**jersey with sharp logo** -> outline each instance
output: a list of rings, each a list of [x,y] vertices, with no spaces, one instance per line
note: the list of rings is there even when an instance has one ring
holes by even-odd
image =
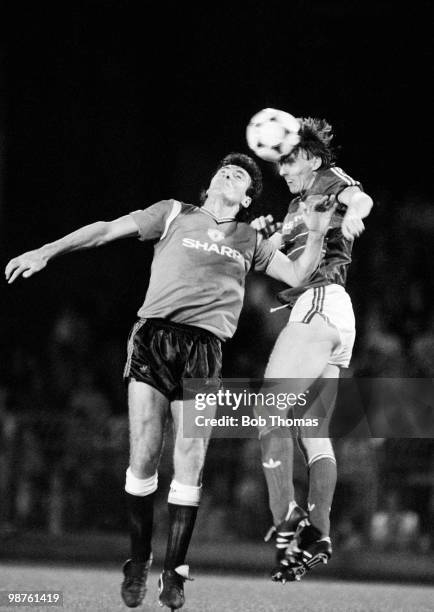
[[[205,209],[173,200],[163,200],[143,210],[130,213],[138,227],[140,240],[155,240],[150,282],[144,302],[137,315],[143,318],[164,318],[175,322],[207,329],[223,340],[232,336],[235,331],[243,302],[246,275],[251,268],[264,272],[276,249],[266,240],[261,240],[257,232],[246,223],[239,222],[232,218],[217,219]]]
[[[335,195],[338,203],[331,220],[329,229],[324,240],[323,257],[318,268],[304,286],[280,292],[277,297],[284,304],[292,304],[298,296],[308,288],[335,283],[344,286],[346,282],[348,265],[350,265],[353,240],[347,240],[343,235],[341,229],[342,220],[348,207],[339,201],[339,195],[345,188],[356,186],[361,189],[361,184],[350,177],[341,169],[337,167],[330,168],[318,171],[311,187],[291,200],[287,214],[284,219],[282,229],[282,250],[293,262],[301,255],[305,247],[308,233],[300,208],[300,204],[307,196],[316,194],[323,195]]]

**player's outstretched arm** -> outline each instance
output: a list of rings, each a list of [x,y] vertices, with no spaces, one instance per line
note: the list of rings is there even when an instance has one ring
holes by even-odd
[[[372,198],[367,194],[361,191],[359,187],[348,187],[339,194],[339,200],[348,207],[343,219],[341,229],[344,237],[350,240],[355,238],[363,232],[365,227],[362,219],[368,216],[372,208],[373,204]]]
[[[337,205],[334,196],[309,196],[303,203],[303,213],[304,221],[308,229],[308,234],[305,247],[303,252],[297,260],[292,261],[283,255],[277,251],[267,268],[266,274],[284,282],[293,287],[305,284],[316,270],[320,264],[323,254],[323,241],[329,227],[332,215]]]
[[[27,278],[44,268],[50,259],[73,251],[101,246],[107,243],[117,239],[138,235],[138,227],[130,214],[109,222],[97,222],[83,227],[65,236],[54,242],[46,244],[39,248],[20,255],[10,260],[5,269],[5,276],[9,284],[20,276]]]

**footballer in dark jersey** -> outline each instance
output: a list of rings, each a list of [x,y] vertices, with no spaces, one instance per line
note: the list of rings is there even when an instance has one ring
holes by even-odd
[[[269,238],[290,260],[295,261],[304,253],[307,234],[302,212],[310,197],[322,195],[335,200],[336,207],[324,241],[323,254],[320,264],[303,285],[282,290],[277,296],[283,306],[291,309],[288,323],[279,336],[271,354],[264,378],[288,379],[288,389],[295,394],[302,392],[315,380],[322,391],[311,407],[310,414],[317,415],[319,406],[326,405],[327,413],[324,424],[329,422],[335,398],[340,368],[348,367],[355,338],[355,323],[351,300],[344,288],[354,239],[364,230],[364,219],[371,210],[372,200],[362,189],[361,184],[335,165],[331,145],[332,127],[323,119],[302,118],[300,122],[300,141],[296,148],[279,162],[279,171],[293,196],[279,232]],[[307,512],[297,505],[292,481],[294,444],[291,436],[279,436],[268,428],[260,432],[263,467],[269,491],[269,501],[276,533],[277,565],[272,572],[272,580],[283,582],[300,578],[306,571],[318,563],[327,561],[331,557],[330,524],[329,517],[336,481],[336,461],[326,426],[321,437],[309,435],[308,430],[299,427],[298,440],[308,466],[309,488]],[[259,229],[263,226],[264,218],[259,218],[254,226]]]
[[[307,228],[308,236],[303,254],[295,261],[289,260],[247,223],[240,220],[240,215],[260,193],[261,173],[255,162],[244,154],[231,154],[223,159],[211,180],[202,207],[183,203],[175,199],[163,200],[143,210],[137,211],[110,222],[98,222],[84,227],[56,241],[12,259],[5,268],[6,278],[10,284],[21,275],[26,278],[43,269],[51,258],[79,249],[99,246],[120,238],[133,237],[154,242],[154,253],[148,290],[130,334],[124,375],[128,385],[130,444],[130,464],[127,470],[125,486],[131,538],[131,558],[125,563],[121,594],[127,606],[138,607],[145,596],[147,575],[152,562],[151,544],[154,497],[158,484],[158,467],[166,420],[171,414],[174,426],[174,474],[168,498],[169,530],[164,568],[159,581],[161,604],[176,609],[184,604],[183,583],[189,577],[185,559],[194,526],[200,499],[203,466],[208,442],[205,438],[184,438],[182,434],[182,381],[189,378],[219,380],[221,376],[221,341],[231,337],[236,328],[244,296],[245,276],[252,268],[295,286],[306,281],[317,267],[333,208],[319,212],[309,207],[303,218]]]

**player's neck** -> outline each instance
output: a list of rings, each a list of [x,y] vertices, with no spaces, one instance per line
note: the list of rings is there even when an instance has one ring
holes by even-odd
[[[294,196],[303,199],[306,194],[306,193],[313,185],[315,181],[317,174],[315,171],[312,176],[306,182],[302,187],[297,193],[293,193]]]
[[[202,208],[208,211],[215,217],[219,219],[224,218],[235,218],[239,210],[240,205],[229,201],[222,197],[218,195],[211,195],[211,194],[207,196]]]
[[[303,191],[306,191],[310,189],[313,185],[315,181],[317,174],[317,173],[315,170],[312,174],[312,175],[308,181],[307,182],[306,186]]]

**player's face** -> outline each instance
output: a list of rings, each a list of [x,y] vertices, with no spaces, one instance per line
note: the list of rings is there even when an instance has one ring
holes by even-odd
[[[235,165],[226,165],[219,169],[213,177],[207,194],[216,193],[221,195],[228,201],[235,204],[241,204],[246,198],[246,193],[251,184],[251,178],[247,171],[240,167]]]
[[[314,179],[315,171],[318,167],[318,159],[314,157],[308,159],[306,152],[302,149],[298,149],[287,158],[286,158],[284,163],[279,164],[279,173],[285,180],[291,193],[297,194],[305,190],[310,187]]]

